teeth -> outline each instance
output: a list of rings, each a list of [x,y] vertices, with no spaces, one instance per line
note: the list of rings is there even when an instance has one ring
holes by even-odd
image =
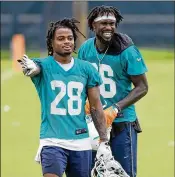
[[[111,33],[106,33],[108,32],[102,34],[105,36],[111,36]]]

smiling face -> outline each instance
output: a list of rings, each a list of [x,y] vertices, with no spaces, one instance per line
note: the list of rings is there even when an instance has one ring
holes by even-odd
[[[103,40],[107,42],[111,40],[115,30],[116,21],[111,19],[104,19],[94,22],[93,23],[93,28],[95,33],[98,38]],[[109,15],[114,17],[114,15],[113,14],[109,14]]]
[[[62,56],[66,56],[71,55],[72,51],[73,53],[74,47],[74,39],[73,34],[71,29],[64,27],[60,27],[56,29],[52,42],[53,51],[59,55]]]

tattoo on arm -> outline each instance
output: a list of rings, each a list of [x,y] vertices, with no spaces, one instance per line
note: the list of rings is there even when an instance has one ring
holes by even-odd
[[[94,123],[95,127],[96,128],[98,133],[99,133],[100,139],[102,141],[108,141],[106,127],[106,122],[104,117],[103,112],[99,111],[94,108],[91,108],[91,113],[92,119]]]

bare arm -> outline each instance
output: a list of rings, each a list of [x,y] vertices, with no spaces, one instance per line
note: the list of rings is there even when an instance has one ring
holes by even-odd
[[[147,94],[148,90],[148,86],[147,79],[145,74],[141,74],[143,75],[134,76],[130,76],[131,78],[132,84],[133,82],[134,87],[130,93],[123,99],[117,103],[118,106],[122,109],[123,109],[135,103]]]
[[[92,87],[94,88],[89,88],[88,91],[88,98],[90,105],[90,110],[92,118],[93,121],[98,133],[99,133],[100,139],[102,141],[108,141],[106,127],[106,122],[102,106],[100,99],[100,92],[99,87]]]

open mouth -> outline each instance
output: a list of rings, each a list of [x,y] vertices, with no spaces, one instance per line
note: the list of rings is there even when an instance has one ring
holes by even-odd
[[[111,38],[112,36],[112,32],[103,32],[103,36],[106,38]]]

